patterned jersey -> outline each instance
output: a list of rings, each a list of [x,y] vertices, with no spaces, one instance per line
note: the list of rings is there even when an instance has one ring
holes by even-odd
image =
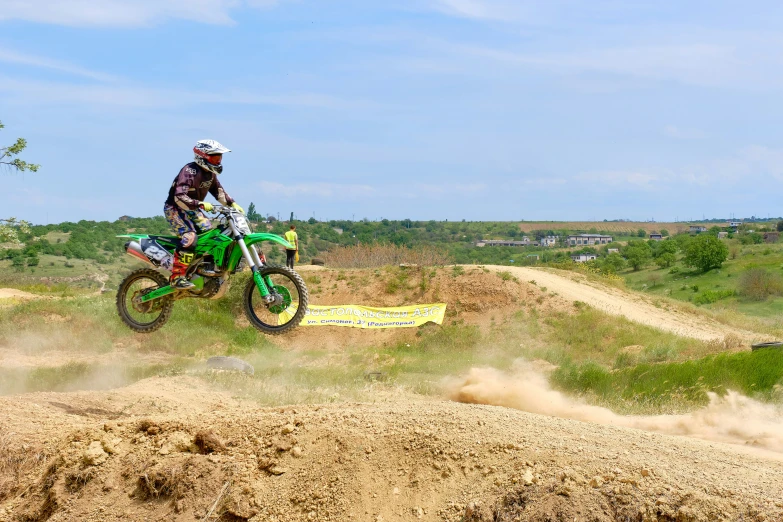
[[[171,206],[175,205],[185,210],[197,210],[199,203],[203,201],[208,192],[214,196],[217,201],[224,205],[230,206],[234,201],[225,191],[215,175],[199,167],[194,161],[183,167],[171,185],[166,204]]]

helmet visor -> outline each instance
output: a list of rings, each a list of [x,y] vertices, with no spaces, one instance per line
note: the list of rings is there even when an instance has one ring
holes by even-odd
[[[207,154],[206,159],[210,164],[215,165],[221,165],[222,161],[222,154],[214,154],[212,155],[208,155]]]

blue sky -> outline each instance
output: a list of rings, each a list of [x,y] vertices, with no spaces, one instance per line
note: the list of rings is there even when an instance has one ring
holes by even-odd
[[[5,124],[0,143],[9,144],[20,135],[30,142],[23,159],[43,165],[38,174],[1,173],[7,189],[3,214],[38,222],[159,215],[169,186],[199,138],[215,138],[235,151],[224,158],[223,186],[245,207],[252,200],[260,212],[320,219],[362,219],[574,220],[627,219],[685,220],[714,216],[780,216],[783,184],[783,31],[783,3],[770,1],[562,0],[394,0],[387,2],[341,0],[0,0],[0,119]]]

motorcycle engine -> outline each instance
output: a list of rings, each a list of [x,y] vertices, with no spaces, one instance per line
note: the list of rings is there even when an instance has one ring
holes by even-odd
[[[205,280],[203,290],[198,296],[199,298],[214,299],[218,299],[224,296],[228,290],[230,285],[227,278],[209,277],[203,279]]]

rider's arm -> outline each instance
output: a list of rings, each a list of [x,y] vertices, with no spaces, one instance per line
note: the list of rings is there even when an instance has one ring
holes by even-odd
[[[226,206],[230,206],[234,203],[234,199],[229,196],[225,191],[219,181],[216,175],[210,187],[209,192],[214,196],[217,201]]]
[[[176,205],[185,210],[197,210],[200,202],[192,198],[188,194],[189,190],[194,187],[194,183],[197,173],[193,167],[187,165],[182,168],[175,181],[175,186],[174,201]]]

